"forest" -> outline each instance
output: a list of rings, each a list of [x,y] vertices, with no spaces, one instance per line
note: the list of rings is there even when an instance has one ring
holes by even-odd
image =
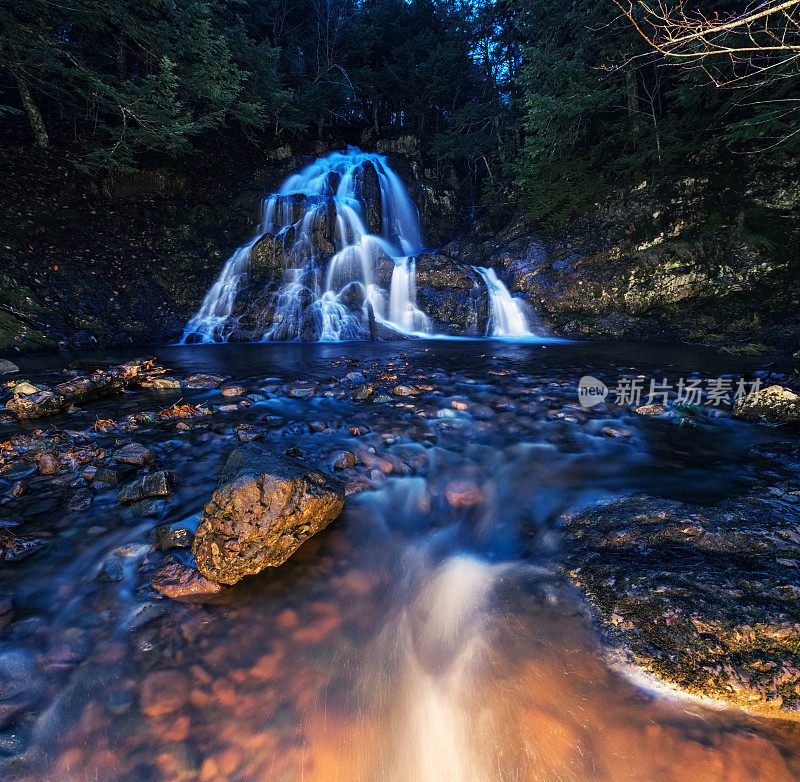
[[[522,205],[533,217],[559,222],[581,211],[612,184],[631,183],[680,169],[692,155],[711,157],[724,153],[768,155],[771,150],[791,151],[797,142],[798,47],[769,48],[775,35],[796,36],[791,16],[777,15],[707,38],[688,51],[660,48],[656,36],[680,31],[680,17],[662,21],[644,5],[629,6],[609,0],[474,0],[73,0],[64,4],[46,0],[0,1],[0,117],[26,127],[32,144],[61,149],[85,176],[110,170],[134,170],[157,159],[179,160],[224,139],[265,149],[291,141],[320,139],[366,145],[380,137],[413,134],[432,165],[452,164],[489,210],[501,216]],[[704,3],[702,24],[746,13],[749,4],[733,2]],[[684,26],[697,22],[684,12]],[[748,35],[756,45],[741,45]]]

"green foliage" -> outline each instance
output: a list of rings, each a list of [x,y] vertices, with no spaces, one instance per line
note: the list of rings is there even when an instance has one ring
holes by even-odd
[[[277,52],[268,42],[253,39],[236,12],[240,0],[119,0],[113,3],[78,0],[66,5],[33,0],[24,11],[0,5],[0,66],[27,83],[37,102],[79,123],[92,148],[80,164],[85,170],[134,167],[138,154],[154,149],[173,156],[186,152],[196,137],[233,122],[250,132],[261,129],[276,118],[285,99],[277,70]]]
[[[514,11],[515,27],[522,50],[522,63],[517,81],[524,108],[520,154],[509,170],[518,186],[520,200],[534,219],[559,223],[589,208],[608,188],[635,184],[685,167],[687,158],[698,153],[710,139],[720,139],[734,151],[751,151],[781,143],[784,149],[800,142],[800,134],[794,135],[800,102],[798,73],[794,61],[766,82],[741,88],[716,88],[703,69],[670,64],[652,54],[631,23],[618,17],[616,6],[610,2],[578,0],[555,4],[542,0],[507,0]],[[729,3],[711,2],[703,11],[724,13],[733,8]]]
[[[468,27],[469,5],[419,0],[296,0],[75,0],[66,5],[32,0],[24,7],[0,2],[0,68],[18,81],[20,100],[26,86],[32,98],[27,107],[32,127],[40,111],[45,127],[56,117],[70,120],[86,151],[79,165],[89,173],[108,168],[134,169],[144,153],[154,150],[169,156],[182,156],[205,135],[226,127],[237,130],[257,144],[280,142],[282,136],[337,134],[356,142],[394,133],[412,133],[440,149],[439,135],[452,132],[452,117],[461,116],[473,96],[467,86],[473,65]],[[470,154],[470,148],[460,145],[460,154]]]
[[[670,66],[656,57],[611,0],[259,0],[28,0],[24,3],[0,1],[0,122],[24,110],[38,145],[45,146],[53,129],[74,146],[70,156],[89,175],[106,169],[133,170],[152,154],[178,158],[224,131],[264,146],[319,138],[364,145],[394,134],[417,136],[428,167],[452,170],[496,224],[522,206],[539,221],[559,223],[577,216],[614,187],[632,185],[682,167],[712,139],[739,151],[800,144],[796,114],[800,101],[794,62],[770,72],[770,80],[741,89],[717,89],[701,68]],[[736,4],[710,0],[704,11],[723,14]]]

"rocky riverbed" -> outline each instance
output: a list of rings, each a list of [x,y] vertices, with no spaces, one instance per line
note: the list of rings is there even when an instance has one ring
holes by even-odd
[[[7,376],[0,434],[0,584],[0,748],[7,777],[28,779],[435,779],[447,770],[464,778],[563,779],[795,779],[800,773],[800,682],[798,450],[790,368],[684,349],[423,341],[381,345],[251,345],[163,349],[153,358],[87,357],[76,363],[32,359]],[[735,408],[713,398],[721,377],[731,389],[780,387]],[[578,379],[588,374],[608,384],[608,397],[590,408],[579,404]],[[704,390],[690,403],[676,399],[681,378]],[[661,683],[717,703],[688,701],[658,690]],[[637,400],[620,398],[635,381],[645,390]],[[651,378],[663,392],[648,400]],[[26,417],[38,403],[43,417]]]

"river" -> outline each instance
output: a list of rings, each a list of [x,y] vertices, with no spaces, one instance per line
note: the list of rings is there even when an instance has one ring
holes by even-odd
[[[214,370],[267,397],[179,432],[172,421],[141,423],[135,433],[113,428],[90,436],[109,449],[128,437],[146,445],[176,477],[175,490],[144,517],[135,517],[116,500],[116,491],[98,491],[88,511],[64,511],[65,487],[48,487],[0,507],[0,516],[48,539],[47,548],[22,562],[0,565],[6,622],[0,637],[0,745],[5,778],[71,780],[295,780],[314,781],[651,780],[787,780],[800,778],[800,725],[678,696],[621,664],[593,629],[591,616],[564,572],[565,542],[558,526],[561,513],[599,498],[646,490],[664,497],[711,502],[736,492],[748,467],[746,449],[766,435],[758,428],[721,418],[710,433],[683,433],[678,447],[671,428],[635,414],[613,417],[631,433],[623,439],[599,436],[605,418],[581,414],[576,395],[577,380],[587,373],[613,384],[622,373],[661,377],[734,375],[755,370],[764,360],[725,358],[712,349],[647,345],[422,340],[386,343],[205,345],[158,348],[157,359],[177,376]],[[148,587],[162,554],[152,548],[154,526],[180,521],[202,510],[243,422],[261,431],[266,447],[295,451],[325,469],[332,452],[347,448],[373,461],[361,492],[349,494],[342,517],[308,542],[283,566],[247,579],[206,603],[163,600]],[[318,395],[310,400],[288,398],[277,387],[282,381],[339,379],[349,371],[392,373],[431,388],[416,396],[368,404]],[[77,413],[30,424],[6,424],[4,436],[51,426],[89,432],[96,421],[167,408],[177,400],[221,404],[219,393],[145,390],[88,405]],[[68,360],[48,357],[25,362],[26,377],[46,380]]]

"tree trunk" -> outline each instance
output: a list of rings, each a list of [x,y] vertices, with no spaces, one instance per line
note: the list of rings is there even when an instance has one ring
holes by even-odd
[[[35,145],[43,149],[49,147],[49,139],[42,116],[31,95],[30,91],[26,82],[17,69],[12,70],[20,95],[23,106],[26,113],[34,135]]]
[[[628,70],[625,74],[627,98],[628,109],[628,113],[632,115],[638,113],[640,109],[640,104],[639,100],[638,87],[635,74],[632,70]]]
[[[117,78],[121,83],[126,80],[127,72],[127,53],[124,42],[121,38],[118,42],[117,51],[115,61],[115,69]]]

